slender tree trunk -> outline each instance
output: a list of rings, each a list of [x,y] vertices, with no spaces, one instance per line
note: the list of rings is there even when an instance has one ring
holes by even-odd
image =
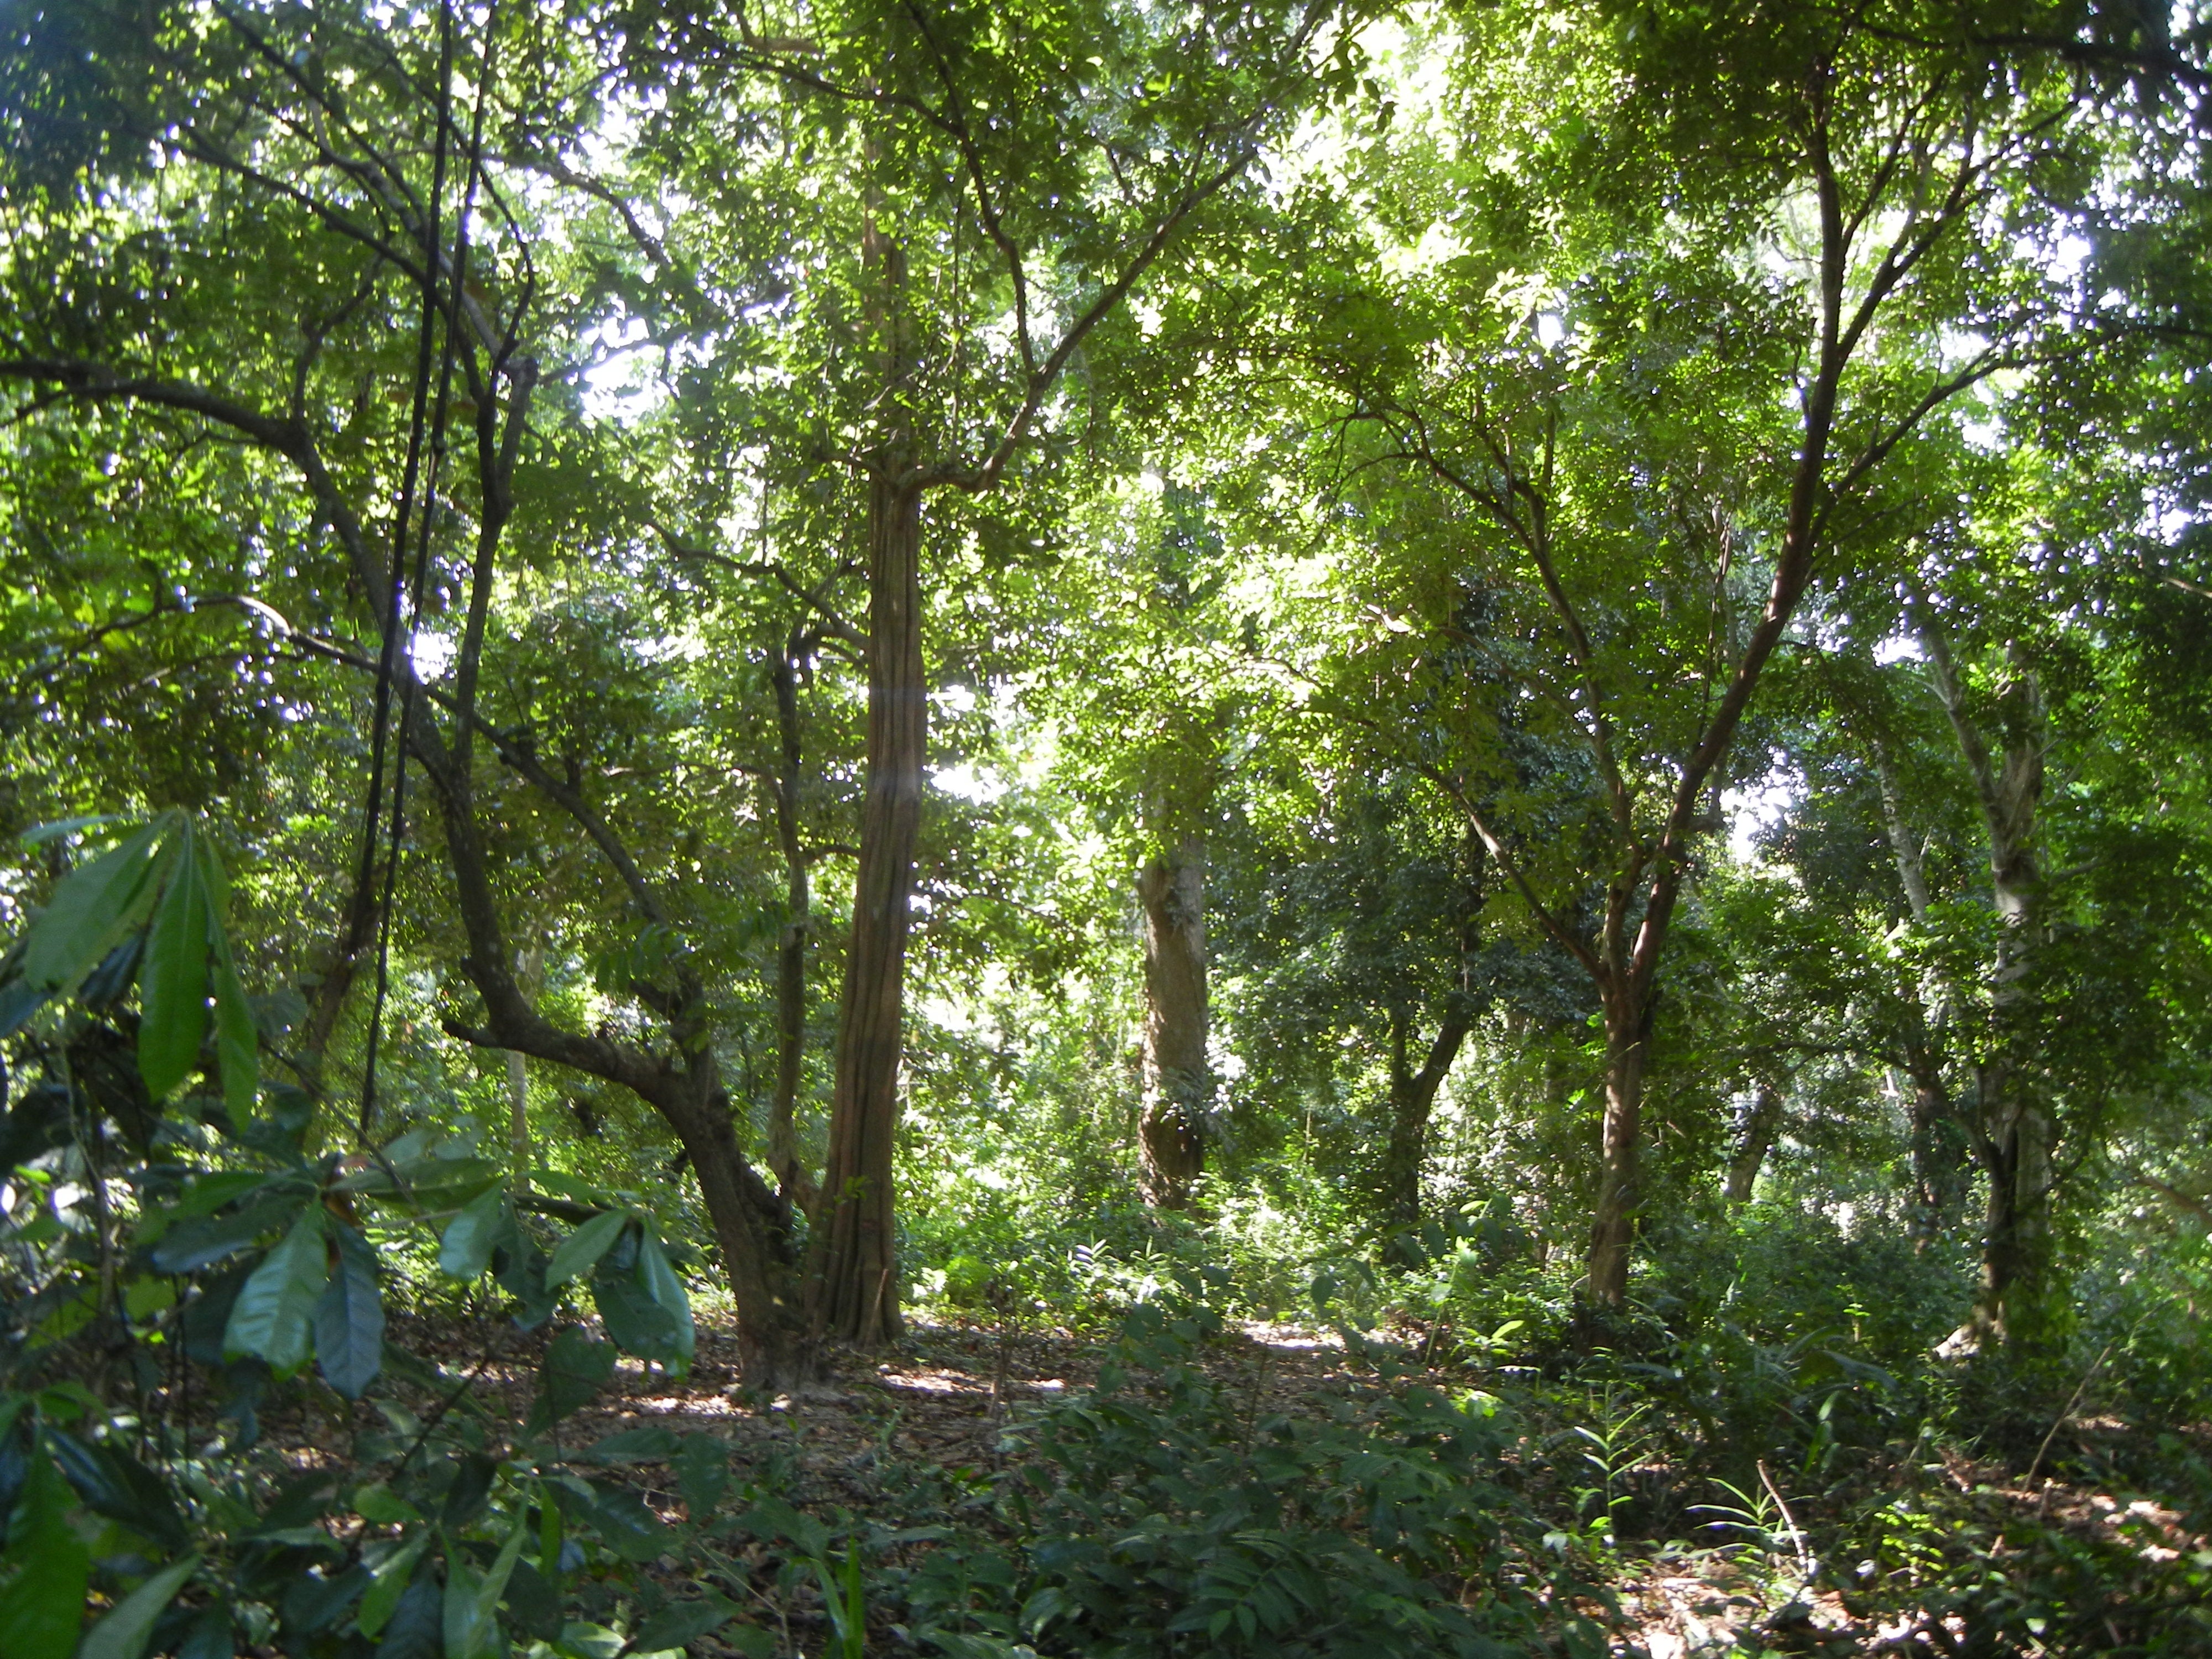
[[[1394,1021],[1389,1132],[1384,1155],[1383,1178],[1385,1209],[1393,1224],[1403,1230],[1419,1229],[1422,1219],[1421,1186],[1435,1100],[1473,1025],[1460,998],[1453,998],[1418,1070],[1408,1068],[1409,1021]]]
[[[1780,1091],[1763,1081],[1756,1088],[1752,1107],[1746,1117],[1738,1151],[1731,1164],[1725,1188],[1726,1202],[1734,1208],[1749,1203],[1759,1175],[1784,1122],[1784,1101]]]
[[[1923,1249],[1940,1237],[1957,1212],[1963,1197],[1968,1170],[1968,1145],[1939,1056],[1927,1043],[1916,1041],[1907,1047],[1905,1071],[1913,1088],[1908,1118],[1916,1202],[1911,1224],[1917,1249]]]
[[[769,1122],[768,1164],[781,1191],[811,1217],[820,1192],[800,1160],[796,1132],[797,1104],[803,1084],[805,1046],[807,946],[811,933],[811,883],[800,822],[803,751],[797,683],[802,637],[795,633],[779,656],[773,675],[779,720],[782,764],[772,787],[778,836],[787,867],[787,919],[779,943],[775,982],[777,1066]]]
[[[528,1192],[528,1172],[534,1160],[528,1114],[528,1077],[526,1058],[521,1052],[511,1049],[506,1054],[506,1079],[508,1091],[510,1154],[513,1187],[519,1192]],[[523,981],[534,994],[538,988],[543,966],[543,951],[534,945],[521,954],[520,972]]]
[[[1652,1007],[1649,1000],[1606,988],[1605,1012],[1607,1042],[1600,1182],[1589,1261],[1589,1294],[1601,1306],[1617,1310],[1626,1303],[1637,1209],[1640,1202],[1640,1116],[1649,1054]]]
[[[1934,682],[1978,790],[1987,835],[1992,894],[2002,929],[1990,976],[1992,1054],[1978,1069],[1977,1153],[1989,1182],[1982,1275],[1972,1324],[1982,1336],[1998,1340],[2013,1356],[2033,1362],[2049,1358],[2063,1340],[2063,1316],[2051,1218],[2057,1124],[2027,1060],[2036,1002],[2028,977],[2043,935],[2043,882],[2037,839],[2046,722],[2039,691],[2016,646],[2007,647],[2011,675],[2002,694],[2004,746],[1994,753],[1973,719],[1941,629],[1923,609],[1922,633]]]
[[[1203,1167],[1206,1127],[1213,1091],[1207,1052],[1209,1017],[1204,903],[1205,854],[1202,838],[1187,835],[1170,851],[1148,861],[1138,876],[1138,893],[1144,914],[1146,1010],[1139,1131],[1141,1184],[1147,1203],[1164,1208],[1186,1207]]]
[[[843,989],[828,1152],[821,1201],[828,1223],[817,1231],[810,1287],[811,1316],[817,1331],[864,1346],[879,1346],[900,1328],[891,1181],[902,1036],[903,977],[927,738],[919,573],[921,528],[919,491],[879,472],[871,488],[869,702],[866,786],[851,942]]]
[[[2060,1338],[2051,1200],[2053,1182],[2053,1122],[2049,1112],[2001,1060],[1982,1068],[1984,1137],[1981,1159],[1988,1183],[1982,1274],[1973,1321],[1979,1332],[2002,1340],[2008,1352],[2030,1359],[2045,1357]]]

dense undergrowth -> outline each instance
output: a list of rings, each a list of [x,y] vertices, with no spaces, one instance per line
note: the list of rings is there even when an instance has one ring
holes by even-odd
[[[411,1223],[364,1229],[399,1271],[386,1292],[431,1328],[497,1309],[540,1329],[470,1364],[411,1356],[393,1342],[352,1407],[312,1368],[286,1379],[222,1352],[216,1275],[165,1304],[131,1276],[118,1310],[64,1329],[33,1297],[15,1302],[0,1493],[15,1572],[0,1593],[9,1653],[37,1654],[42,1620],[75,1644],[77,1601],[39,1603],[59,1572],[94,1604],[85,1659],[280,1652],[319,1659],[401,1659],[506,1651],[592,1659],[635,1653],[1020,1656],[1597,1654],[1639,1650],[1633,1587],[1657,1573],[1698,1574],[1743,1607],[1732,1638],[1743,1652],[2194,1655],[2212,1644],[2212,1441],[2190,1328],[2208,1267],[2200,1251],[2107,1276],[2083,1310],[2067,1398],[1970,1359],[1937,1357],[1954,1267],[1780,1203],[1668,1238],[1641,1306],[1604,1325],[1578,1310],[1567,1276],[1519,1255],[1476,1215],[1370,1255],[1259,1259],[1232,1235],[1260,1212],[1256,1200],[1152,1226],[1135,1249],[1037,1237],[1035,1278],[962,1281],[957,1257],[939,1268],[940,1316],[1082,1331],[1101,1356],[1095,1386],[1009,1414],[989,1468],[893,1462],[861,1504],[825,1500],[772,1460],[733,1467],[726,1439],[645,1426],[579,1447],[561,1425],[615,1377],[610,1302],[561,1287],[532,1303],[487,1280],[389,1248],[422,1235]],[[1345,1346],[1345,1379],[1285,1401],[1238,1323],[1291,1317]],[[484,1361],[537,1365],[536,1407],[519,1422],[477,1399]],[[88,1233],[27,1226],[19,1195],[13,1257],[98,1267]],[[505,1256],[538,1224],[509,1212]],[[244,1144],[282,1152],[276,1129]]]
[[[1048,1331],[1090,1352],[1087,1384],[1014,1405],[994,1382],[996,1439],[984,1459],[954,1464],[895,1448],[890,1420],[862,1487],[831,1492],[737,1436],[640,1421],[587,1439],[574,1425],[611,1392],[683,1391],[697,1352],[698,1215],[675,1183],[604,1184],[551,1167],[519,1173],[427,1122],[372,1140],[302,1090],[263,1079],[199,893],[220,890],[220,869],[181,820],[163,820],[120,848],[107,908],[56,902],[9,964],[54,956],[74,997],[8,991],[21,1060],[4,1125],[6,1314],[0,1326],[0,1651],[9,1659],[456,1659],[945,1653],[958,1659],[1661,1654],[1650,1587],[1690,1583],[1738,1651],[2182,1657],[2212,1647],[2212,1372],[2203,1362],[2212,1252],[2203,1239],[2116,1224],[2087,1255],[2066,1347],[2031,1370],[1952,1341],[1970,1283],[1963,1252],[1772,1180],[1759,1201],[1652,1218],[1637,1299],[1601,1311],[1498,1194],[1468,1198],[1416,1229],[1361,1231],[1343,1189],[1290,1158],[1216,1177],[1188,1212],[1145,1210],[1113,1178],[951,1180],[909,1211],[906,1252],[925,1312],[999,1332]],[[1286,1389],[1267,1374],[1286,1323],[1333,1357]],[[146,1036],[161,1019],[212,1036],[213,1063]],[[179,914],[204,939],[179,989]],[[217,1089],[161,1103],[196,1067]],[[737,1383],[741,1417],[772,1407]]]

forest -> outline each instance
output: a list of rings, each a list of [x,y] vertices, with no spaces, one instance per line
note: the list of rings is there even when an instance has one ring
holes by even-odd
[[[0,0],[0,1654],[6,1659],[2051,1659],[2212,1656],[2212,7],[2105,0]]]

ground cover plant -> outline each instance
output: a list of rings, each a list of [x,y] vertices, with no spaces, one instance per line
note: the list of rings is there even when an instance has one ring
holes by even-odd
[[[2203,116],[2212,27],[2191,5],[1129,3],[683,5],[625,0],[0,0],[0,1651],[9,1659],[584,1659],[1309,1656],[2191,1656],[2212,1651],[2212,568],[2206,562]]]

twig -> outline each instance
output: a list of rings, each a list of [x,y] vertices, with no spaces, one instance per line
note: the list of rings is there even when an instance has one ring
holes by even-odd
[[[1812,1560],[1805,1547],[1804,1535],[1772,1480],[1762,1458],[1757,1462],[1758,1473],[1767,1492],[1772,1498],[1788,1528],[1797,1558],[1801,1573],[1801,1588],[1810,1582],[1813,1575]]]
[[[2078,1406],[2092,1380],[2109,1356],[2112,1345],[2108,1343],[2086,1373],[2065,1407],[2045,1435],[2023,1483],[2025,1487],[2033,1487],[2049,1446],[2058,1430]]]

